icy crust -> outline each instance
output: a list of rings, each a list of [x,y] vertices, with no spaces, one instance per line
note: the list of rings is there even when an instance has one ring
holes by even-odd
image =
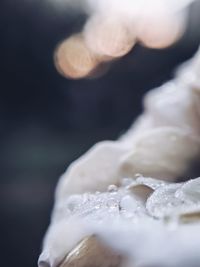
[[[102,192],[78,194],[72,195],[65,199],[57,206],[53,217],[57,222],[60,218],[73,216],[77,217],[97,220],[103,222],[105,218],[116,217],[132,218],[134,219],[138,216],[146,216],[159,219],[164,219],[170,217],[174,218],[186,213],[193,212],[200,212],[200,177],[183,183],[167,183],[167,182],[151,178],[146,178],[141,176],[134,180],[130,178],[123,179],[120,188],[114,185],[110,185],[107,192]]]
[[[146,207],[150,215],[159,218],[176,217],[178,218],[190,213],[199,213],[199,219],[200,217],[200,178],[190,180],[184,183],[171,184],[158,188],[148,199],[146,203]]]
[[[190,180],[184,183],[169,183],[151,178],[147,178],[138,176],[135,180],[128,178],[122,180],[120,186],[110,185],[107,192],[85,193],[68,197],[65,202],[60,203],[60,207],[57,207],[57,213],[53,215],[55,221],[72,218],[77,221],[81,220],[81,225],[84,225],[85,233],[91,235],[95,234],[115,250],[124,255],[128,256],[131,265],[142,267],[151,266],[155,264],[159,266],[199,266],[200,258],[199,248],[200,244],[200,178]],[[169,255],[173,255],[172,259]]]
[[[138,216],[142,216],[147,215],[145,206],[143,200],[143,196],[139,196],[133,193],[131,189],[136,186],[145,184],[143,180],[135,180],[126,178],[122,182],[122,186],[118,187],[114,185],[109,185],[107,192],[100,192],[79,194],[71,195],[61,202],[59,204],[55,209],[55,211],[52,218],[56,221],[64,217],[68,218],[72,216],[78,217],[82,219],[84,218],[88,220],[95,220],[99,222],[103,222],[107,218],[111,218],[116,219],[117,217],[132,218]],[[154,182],[152,182],[152,186],[155,187]],[[149,182],[146,183],[149,185]]]

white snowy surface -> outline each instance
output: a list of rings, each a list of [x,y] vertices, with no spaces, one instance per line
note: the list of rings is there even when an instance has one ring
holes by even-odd
[[[145,99],[145,109],[144,113],[132,128],[118,141],[102,142],[96,145],[78,160],[73,163],[63,175],[57,187],[54,209],[51,222],[44,241],[43,251],[39,259],[39,267],[57,267],[65,257],[84,237],[95,234],[119,253],[127,256],[128,262],[124,267],[190,267],[200,267],[200,178],[181,183],[170,183],[178,177],[186,177],[191,164],[200,160],[200,87],[199,82],[200,66],[199,62],[200,54],[200,49],[192,60],[183,67],[174,80],[149,93]],[[156,180],[149,177],[161,179],[166,181]]]
[[[54,219],[53,226],[46,237],[46,242],[51,245],[42,254],[40,261],[47,259],[52,262],[51,266],[56,266],[77,243],[84,237],[95,234],[116,251],[127,257],[129,264],[134,264],[134,266],[193,266],[199,266],[200,260],[199,245],[200,247],[200,178],[195,179],[184,183],[168,183],[150,178],[139,177],[135,180],[126,178],[122,182],[119,188],[113,185],[110,185],[107,192],[88,193],[73,195],[62,201],[56,209],[53,219]],[[181,220],[181,216],[186,214],[190,219],[190,215],[197,214],[197,218],[193,219],[193,217],[186,223]],[[143,195],[144,186],[152,190],[146,200]],[[140,186],[135,194],[134,188]]]

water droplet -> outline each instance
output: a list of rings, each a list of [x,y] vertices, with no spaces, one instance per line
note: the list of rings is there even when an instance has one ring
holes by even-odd
[[[137,173],[133,176],[136,178],[142,177],[143,175],[139,173]]]
[[[119,188],[115,185],[109,185],[108,188],[108,192],[116,192],[118,189]]]
[[[138,202],[130,196],[128,195],[124,197],[123,197],[120,202],[120,207],[125,210],[128,211],[135,212],[137,210],[138,206]]]

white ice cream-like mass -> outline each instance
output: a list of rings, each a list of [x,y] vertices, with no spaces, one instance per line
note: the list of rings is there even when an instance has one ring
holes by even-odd
[[[65,227],[69,227],[70,234],[66,236],[68,243],[77,241],[76,236],[82,237],[95,234],[115,251],[122,255],[126,255],[128,263],[137,266],[169,266],[197,266],[200,261],[200,255],[198,251],[200,243],[200,194],[198,191],[194,199],[193,192],[200,187],[200,178],[195,179],[184,183],[168,183],[150,178],[140,177],[135,180],[131,179],[125,181],[125,186],[117,187],[113,185],[109,186],[107,192],[86,193],[78,195],[73,195],[67,198],[57,210],[54,216],[56,222],[47,236],[46,242],[52,242],[50,249],[57,250],[61,246],[51,239],[55,231],[61,240],[64,238],[66,229],[60,227],[60,221]],[[145,202],[141,193],[140,197],[131,190],[138,186],[146,186],[153,190]],[[63,259],[67,255],[65,245],[62,241]],[[188,222],[183,221],[184,215],[187,215]],[[187,195],[183,201],[183,194]],[[173,259],[169,256],[173,253]],[[57,262],[61,262],[61,258]],[[71,221],[71,224],[66,224]],[[195,265],[188,265],[189,263]]]
[[[95,235],[114,251],[126,258],[126,262],[121,263],[122,267],[132,266],[136,267],[163,266],[176,267],[200,266],[200,178],[193,179],[188,175],[195,161],[199,166],[200,156],[200,96],[200,86],[199,79],[200,71],[199,50],[192,60],[182,68],[174,80],[148,94],[144,102],[144,113],[128,132],[117,141],[106,141],[95,145],[92,149],[71,165],[61,178],[56,191],[55,205],[50,226],[44,240],[43,251],[39,259],[39,267],[58,267],[69,253],[86,237]],[[176,178],[186,178],[186,182],[175,183]],[[83,267],[87,266],[75,265]]]

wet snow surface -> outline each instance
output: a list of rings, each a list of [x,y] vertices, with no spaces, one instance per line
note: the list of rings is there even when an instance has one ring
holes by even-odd
[[[109,185],[107,192],[86,193],[84,194],[71,196],[57,208],[57,212],[54,217],[59,221],[59,216],[74,217],[83,221],[89,233],[96,234],[114,249],[123,254],[127,255],[131,265],[145,267],[152,266],[200,266],[200,255],[199,251],[200,243],[200,178],[195,179],[184,183],[168,183],[150,178],[139,177],[135,180],[127,178],[121,181],[121,186]]]

